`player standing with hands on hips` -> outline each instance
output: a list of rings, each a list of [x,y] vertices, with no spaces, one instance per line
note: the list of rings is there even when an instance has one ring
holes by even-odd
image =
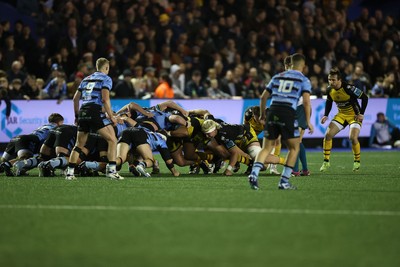
[[[289,180],[298,155],[300,142],[300,133],[296,116],[296,111],[298,103],[300,97],[303,96],[303,103],[309,132],[313,133],[313,126],[310,121],[311,105],[310,97],[311,87],[310,81],[302,72],[305,66],[305,57],[301,54],[296,53],[291,56],[292,69],[280,73],[274,76],[266,87],[261,97],[260,105],[261,115],[260,120],[266,120],[266,125],[264,131],[263,146],[256,158],[251,173],[248,177],[251,188],[255,190],[259,190],[258,183],[258,178],[260,170],[264,167],[263,163],[272,150],[276,140],[280,134],[282,141],[285,142],[288,149],[288,153],[280,181],[278,185],[278,189],[288,190],[289,189],[296,189],[296,187],[290,184]],[[265,113],[266,100],[271,97],[271,104],[267,117]]]
[[[341,74],[338,68],[332,68],[328,75],[328,81],[329,85],[327,89],[327,97],[324,116],[321,119],[321,124],[324,124],[327,120],[332,107],[333,102],[335,102],[338,108],[338,112],[330,123],[326,131],[323,144],[324,161],[320,169],[321,173],[328,170],[330,166],[330,157],[332,146],[332,141],[333,137],[348,125],[350,125],[349,137],[352,144],[352,149],[354,156],[353,171],[358,171],[360,167],[360,144],[358,138],[365,112],[368,102],[368,97],[363,91],[353,85],[348,84],[342,81]],[[359,104],[358,99],[361,99],[361,108]]]
[[[90,132],[96,132],[102,136],[108,143],[108,149],[107,154],[108,162],[106,170],[106,177],[120,180],[125,179],[116,172],[116,149],[117,141],[113,125],[117,125],[111,109],[110,96],[110,92],[112,88],[112,79],[108,76],[110,64],[106,58],[99,58],[96,62],[96,72],[83,79],[78,88],[73,98],[75,116],[78,127],[76,142],[69,159],[69,164],[67,169],[66,180],[75,180],[74,171],[80,154],[87,141]],[[79,102],[82,97],[82,105],[79,109]]]

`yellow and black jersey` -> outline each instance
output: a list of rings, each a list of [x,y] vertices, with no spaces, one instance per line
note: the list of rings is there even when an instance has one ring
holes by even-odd
[[[327,92],[327,98],[324,115],[328,116],[330,111],[332,107],[332,103],[335,102],[337,106],[339,113],[347,115],[351,115],[364,114],[368,101],[368,97],[363,92],[363,91],[353,85],[343,82],[341,89],[335,89],[329,86],[328,85]],[[361,107],[358,101],[358,98],[362,100]]]
[[[264,129],[264,125],[259,122],[254,116],[253,109],[253,107],[249,107],[245,112],[244,117],[244,122],[242,122],[246,125],[250,125],[250,127],[252,127],[256,133],[256,135],[259,135]]]
[[[190,125],[187,129],[188,133],[188,136],[183,138],[172,137],[168,138],[167,144],[170,151],[172,153],[176,151],[185,143],[193,143],[195,147],[197,147],[206,143],[207,139],[201,129],[201,126],[204,121],[204,119],[193,116],[188,117],[188,119],[190,123]]]
[[[204,119],[193,116],[189,116],[188,120],[190,121],[190,125],[188,128],[188,137],[185,138],[184,142],[190,142],[195,144],[195,146],[199,145],[200,143],[204,143],[204,142],[206,139],[206,137],[202,131],[202,129],[201,127],[204,121]]]
[[[258,142],[258,138],[253,128],[248,125],[228,124],[222,121],[216,121],[223,127],[220,129],[218,129],[218,134],[213,138],[220,144],[224,145],[228,150],[235,146],[235,145],[244,151],[248,145],[254,142]]]

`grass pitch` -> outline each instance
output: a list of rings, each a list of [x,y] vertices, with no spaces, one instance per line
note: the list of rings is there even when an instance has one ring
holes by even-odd
[[[331,155],[331,168],[328,173],[319,173],[322,152],[308,152],[309,168],[312,174],[308,177],[291,178],[291,182],[298,187],[298,191],[281,191],[276,188],[280,177],[261,174],[259,191],[252,191],[249,187],[246,176],[237,174],[233,177],[225,177],[221,175],[183,175],[178,178],[172,177],[166,169],[162,167],[162,174],[151,178],[136,178],[123,171],[125,181],[115,181],[104,178],[79,177],[77,181],[65,181],[63,177],[46,178],[36,177],[33,171],[30,176],[14,178],[0,176],[0,266],[138,266],[142,267],[167,266],[278,266],[282,267],[289,266],[400,266],[400,174],[400,151],[362,152],[362,164],[360,172],[352,173],[352,153],[335,151]],[[188,168],[181,168],[182,173],[187,173]]]

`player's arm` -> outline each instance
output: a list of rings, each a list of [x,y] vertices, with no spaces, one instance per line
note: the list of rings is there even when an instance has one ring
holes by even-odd
[[[177,110],[185,116],[188,116],[189,113],[188,112],[173,101],[172,100],[168,100],[168,101],[163,102],[159,104],[158,105],[160,109],[160,110],[164,111],[165,109],[169,108]]]
[[[130,110],[134,110],[139,112],[146,116],[147,117],[152,118],[150,117],[154,117],[154,114],[146,110],[136,103],[135,102],[131,102],[128,107],[129,107]]]
[[[325,108],[324,115],[321,119],[321,123],[324,124],[328,118],[330,112],[332,108],[333,101],[328,91],[327,99],[325,104]]]
[[[363,92],[359,98],[361,99],[361,104],[360,113],[356,115],[356,117],[355,119],[360,122],[362,122],[364,118],[364,113],[368,104],[368,96],[365,94]]]
[[[203,109],[196,109],[194,110],[190,110],[188,111],[189,115],[194,115],[199,116],[205,119],[207,118],[205,117],[212,114],[207,110]]]
[[[305,112],[306,120],[308,127],[310,135],[311,134],[313,133],[314,129],[313,125],[312,124],[310,119],[311,117],[311,110],[312,110],[311,106],[310,93],[306,91],[305,93],[304,91],[302,95],[303,99],[303,105]]]
[[[114,125],[116,124],[116,120],[113,115],[113,113],[111,109],[110,96],[110,92],[108,88],[104,88],[101,90],[103,106],[105,111],[108,115],[110,120],[111,120]]]
[[[73,97],[73,101],[74,109],[75,119],[79,118],[78,117],[79,109],[79,103],[81,96],[81,91],[77,90],[74,95]]]
[[[271,94],[268,89],[265,89],[262,94],[260,100],[260,116],[259,120],[262,121],[266,119],[266,114],[265,109],[267,101]]]
[[[364,113],[368,104],[368,96],[360,89],[352,85],[349,85],[348,84],[346,92],[347,90],[350,92],[350,96],[357,97],[355,98],[361,99],[361,106],[358,114],[357,114],[355,119],[361,123],[364,118]]]

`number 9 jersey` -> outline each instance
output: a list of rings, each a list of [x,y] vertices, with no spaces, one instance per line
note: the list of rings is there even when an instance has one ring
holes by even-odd
[[[101,72],[96,72],[83,79],[78,88],[82,95],[81,97],[83,101],[82,106],[95,104],[96,105],[103,106],[101,90],[105,88],[111,91],[112,87],[112,79],[107,75]]]

